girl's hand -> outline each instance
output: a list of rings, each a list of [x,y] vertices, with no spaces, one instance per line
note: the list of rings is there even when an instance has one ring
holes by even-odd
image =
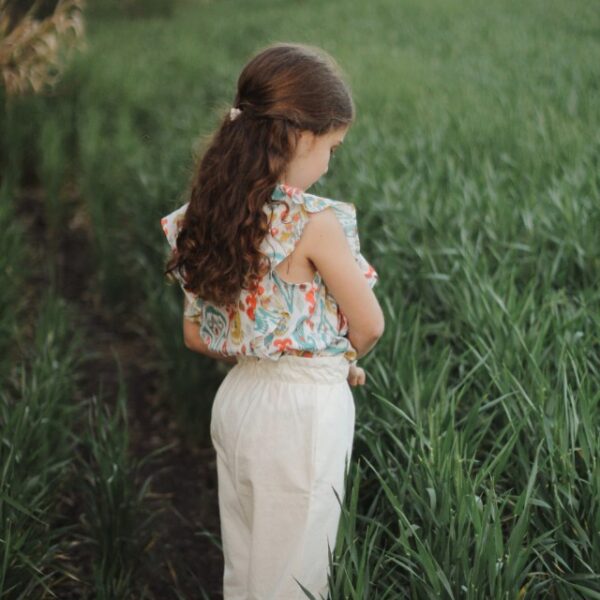
[[[362,368],[352,364],[350,366],[347,380],[349,384],[353,386],[360,385],[364,385],[366,380],[366,376],[365,372]]]

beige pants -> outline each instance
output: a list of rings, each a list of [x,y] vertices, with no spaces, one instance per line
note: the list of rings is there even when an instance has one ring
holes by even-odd
[[[217,455],[218,493],[224,563],[223,587],[225,600],[292,600],[309,598],[301,589],[300,583],[317,598],[327,598],[328,546],[333,553],[341,511],[334,488],[342,501],[344,497],[344,484],[353,444],[355,408],[352,392],[347,380],[349,362],[342,356],[308,358],[284,354],[278,361],[243,356],[226,376],[216,394],[211,415],[211,436]]]

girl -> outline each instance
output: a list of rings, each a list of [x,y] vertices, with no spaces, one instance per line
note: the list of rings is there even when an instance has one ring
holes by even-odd
[[[351,386],[365,384],[365,374],[355,361],[371,350],[384,331],[383,313],[372,289],[379,276],[360,252],[355,205],[310,194],[306,190],[328,170],[330,157],[343,142],[356,113],[350,92],[335,61],[322,50],[308,45],[278,43],[264,48],[249,61],[239,77],[234,104],[212,137],[193,177],[189,202],[162,218],[161,225],[173,252],[165,270],[184,290],[184,338],[186,347],[235,365],[221,383],[212,406],[210,431],[217,458],[218,493],[224,563],[223,586],[225,600],[289,600],[306,598],[303,588],[318,598],[327,596],[328,550],[334,550],[353,438],[355,410]]]

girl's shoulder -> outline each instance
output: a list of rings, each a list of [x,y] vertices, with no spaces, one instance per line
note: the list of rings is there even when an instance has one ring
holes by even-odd
[[[377,274],[364,258],[361,253],[358,230],[356,208],[353,203],[330,198],[309,193],[293,186],[278,183],[271,198],[285,201],[284,209],[274,209],[269,234],[263,243],[263,251],[269,255],[275,265],[292,252],[302,233],[303,229],[309,218],[309,213],[316,213],[331,208],[341,225],[353,255],[365,272],[366,276],[373,285],[377,279]],[[290,215],[287,205],[292,210]]]
[[[311,213],[318,212],[330,207],[334,209],[335,212],[341,216],[348,215],[349,218],[356,218],[356,209],[353,203],[330,198],[313,194],[296,187],[284,184],[277,184],[271,198],[275,200],[291,200],[292,203],[303,207],[306,211]]]
[[[296,207],[296,214],[290,218],[300,221],[300,231],[308,220],[310,213],[318,213],[330,207],[341,224],[353,250],[357,254],[360,250],[358,235],[356,207],[353,203],[313,194],[296,187],[278,183],[271,197],[275,200],[284,200],[287,204],[291,203],[291,207]],[[277,214],[278,217],[282,218],[284,223],[288,213],[287,208]]]

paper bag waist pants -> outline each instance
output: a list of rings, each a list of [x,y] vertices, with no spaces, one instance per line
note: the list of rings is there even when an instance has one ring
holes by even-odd
[[[327,598],[328,549],[334,550],[344,492],[344,483],[352,450],[355,419],[355,407],[352,392],[347,380],[349,363],[343,356],[302,357],[284,354],[278,361],[242,356],[226,376],[216,394],[211,415],[211,437],[217,456],[218,494],[224,564],[223,584],[224,600],[291,600],[308,598],[299,583],[316,597]]]

